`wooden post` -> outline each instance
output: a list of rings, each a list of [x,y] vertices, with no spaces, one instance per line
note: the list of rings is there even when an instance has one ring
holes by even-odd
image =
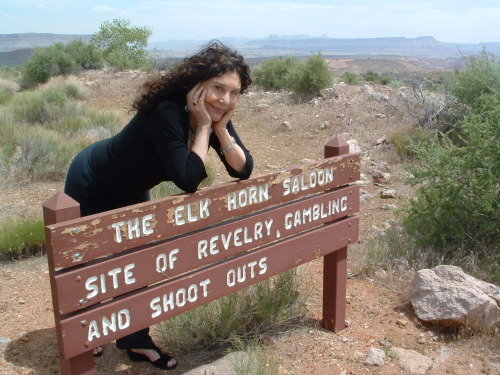
[[[60,331],[58,322],[60,318],[59,312],[59,304],[56,298],[53,297],[57,295],[55,292],[56,285],[55,280],[55,271],[51,241],[46,241],[50,281],[52,293],[53,308],[55,321],[56,333],[59,351],[59,357],[62,375],[96,375],[92,350],[77,356],[70,359],[65,359],[62,355],[62,334]],[[46,201],[43,206],[43,217],[45,226],[80,217],[80,204],[66,194],[59,192]],[[50,231],[46,230],[46,240],[50,235]]]
[[[336,333],[345,328],[346,283],[347,281],[347,246],[325,256],[324,255],[323,276],[323,312],[322,323],[323,327]],[[324,157],[326,158],[343,155],[349,153],[349,146],[343,139],[336,137],[325,145],[324,150]]]

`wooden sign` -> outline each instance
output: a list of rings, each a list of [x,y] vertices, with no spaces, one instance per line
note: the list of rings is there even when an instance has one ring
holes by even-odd
[[[60,314],[66,314],[170,278],[221,260],[273,242],[291,235],[355,213],[359,210],[359,186],[351,186],[294,202],[289,205],[265,211],[240,219],[226,222],[221,225],[193,233],[187,237],[180,237],[128,252],[118,257],[112,257],[64,272],[56,274],[58,310]]]
[[[64,338],[63,355],[67,358],[75,356],[95,347],[154,324],[209,302],[309,261],[323,256],[357,241],[359,220],[356,216],[333,224],[329,224],[249,253],[155,286],[89,309],[79,314],[60,321],[60,330]]]
[[[358,154],[349,154],[341,157],[335,157],[247,180],[228,183],[200,190],[190,195],[181,195],[120,209],[48,226],[47,239],[51,244],[54,255],[54,269],[58,270],[87,262],[100,257],[106,256],[129,249],[174,237],[191,231],[201,229],[224,221],[296,199],[306,195],[317,193],[356,181],[359,177],[360,158]]]
[[[200,190],[192,194],[166,198],[80,218],[78,203],[62,193],[57,193],[44,204],[46,243],[62,375],[86,375],[95,374],[91,349],[197,307],[309,261],[324,256],[324,282],[323,321],[325,328],[336,331],[344,328],[347,263],[347,246],[358,239],[359,219],[355,214],[359,209],[359,188],[351,183],[359,179],[360,155],[348,153],[348,146],[344,141],[334,140],[325,146],[325,159],[286,169],[244,181],[232,182]]]

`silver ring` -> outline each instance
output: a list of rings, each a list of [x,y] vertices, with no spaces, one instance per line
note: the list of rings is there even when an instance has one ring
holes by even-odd
[[[197,105],[197,102],[193,100],[192,104],[195,106]]]

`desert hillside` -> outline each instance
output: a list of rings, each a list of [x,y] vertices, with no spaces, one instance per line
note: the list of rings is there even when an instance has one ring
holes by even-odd
[[[376,236],[397,223],[395,211],[413,195],[405,180],[407,176],[402,163],[388,139],[400,129],[411,125],[416,121],[405,110],[406,89],[375,85],[351,86],[338,81],[330,93],[311,101],[296,103],[287,92],[266,92],[254,87],[244,96],[233,121],[240,136],[254,157],[254,176],[322,158],[325,143],[337,136],[350,143],[352,150],[362,155],[361,180],[356,182],[361,186],[360,241],[348,248],[347,328],[336,334],[319,329],[322,301],[322,262],[318,260],[302,267],[303,277],[312,290],[308,303],[308,316],[302,326],[266,339],[266,346],[281,359],[280,374],[342,375],[377,374],[417,374],[406,369],[397,358],[387,355],[385,366],[371,366],[364,363],[370,347],[383,348],[388,353],[395,347],[415,351],[429,360],[432,365],[425,373],[432,375],[444,374],[465,375],[500,374],[499,341],[489,336],[456,337],[455,332],[424,324],[416,318],[409,300],[409,286],[416,270],[395,263],[369,274],[360,271],[369,245]],[[0,373],[8,375],[23,374],[55,374],[59,372],[46,256],[12,262],[0,262]],[[130,106],[148,75],[143,72],[118,72],[104,70],[84,72],[77,77],[87,92],[82,103],[87,106],[119,112],[125,124],[130,117]],[[42,203],[63,187],[63,181],[28,183],[4,182],[0,187],[0,217],[11,215],[28,216],[32,214],[41,215]],[[378,64],[390,64],[392,72],[398,67],[401,71],[442,70],[445,66],[429,66],[428,60],[406,58],[390,60],[358,59],[330,60],[332,70],[340,72],[344,69],[366,71]],[[96,359],[97,372],[101,374],[156,374],[152,367],[131,362],[111,344],[107,344],[104,357]],[[180,365],[172,374],[183,374],[218,358],[178,353]],[[215,153],[211,150],[209,162],[215,173],[215,184],[230,181]],[[388,178],[381,182],[373,179],[374,171],[383,171]],[[391,190],[395,193],[389,197],[381,194],[383,190]]]

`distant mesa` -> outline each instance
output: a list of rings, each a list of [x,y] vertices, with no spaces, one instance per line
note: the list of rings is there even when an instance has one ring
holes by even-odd
[[[325,57],[362,56],[403,56],[437,58],[455,58],[462,54],[478,54],[484,47],[491,53],[500,55],[500,42],[492,43],[446,43],[440,42],[431,36],[425,36],[414,38],[397,37],[379,38],[337,39],[326,36],[313,37],[306,35],[270,35],[266,38],[256,39],[238,37],[232,38],[217,38],[236,48],[247,58],[266,58],[278,56],[308,56],[312,53],[321,52]],[[35,48],[48,46],[57,42],[65,43],[75,40],[90,41],[91,35],[54,34],[50,33],[20,33],[16,34],[0,34],[0,65],[19,65],[28,59]],[[200,46],[209,41],[192,39],[180,40],[169,39],[164,41],[151,43],[148,47],[151,55],[156,58],[175,58],[184,57],[199,49]]]

